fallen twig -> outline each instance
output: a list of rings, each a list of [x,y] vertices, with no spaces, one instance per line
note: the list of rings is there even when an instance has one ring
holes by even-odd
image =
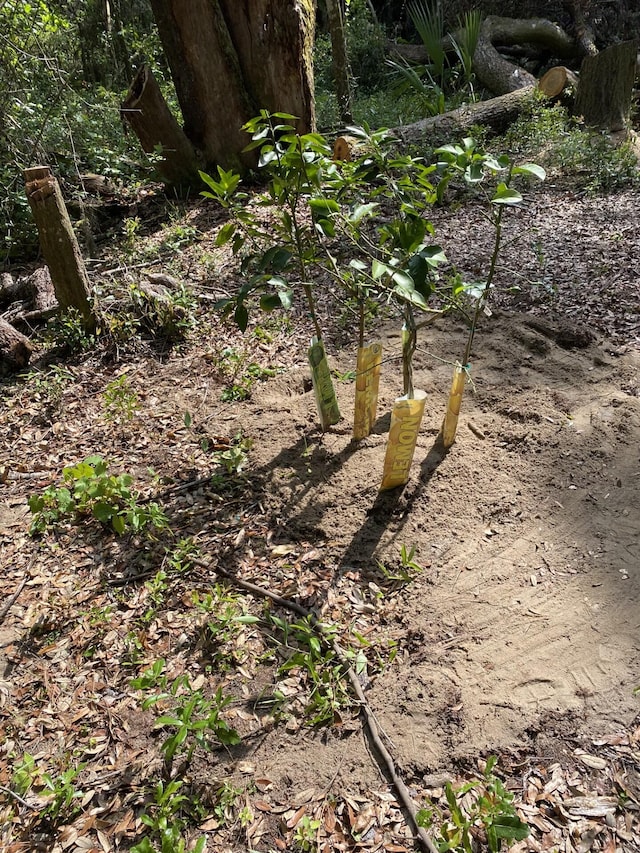
[[[27,581],[28,577],[28,573],[25,573],[24,577],[19,585],[17,590],[13,593],[5,604],[0,611],[0,625],[17,599],[25,585]]]
[[[38,808],[30,804],[20,796],[10,789],[4,786],[0,785],[0,791],[6,794],[30,810],[36,812],[40,810]]]
[[[430,853],[438,853],[437,848],[431,840],[426,830],[417,824],[417,809],[405,784],[396,771],[392,756],[383,744],[375,717],[356,674],[350,664],[344,651],[336,641],[332,639],[331,644],[347,675],[365,716],[367,726],[372,743],[382,758],[389,776],[410,819],[421,847]],[[219,576],[247,591],[262,597],[268,598],[284,608],[309,619],[314,628],[323,636],[322,626],[315,614],[293,600],[286,599],[262,587],[234,576],[221,567],[195,559],[191,563],[200,567],[214,572]]]

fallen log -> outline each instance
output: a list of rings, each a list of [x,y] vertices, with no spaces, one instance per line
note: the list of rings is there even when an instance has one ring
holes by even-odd
[[[29,339],[18,331],[4,319],[0,317],[0,374],[5,375],[13,373],[25,368],[28,364],[33,351],[33,347]]]
[[[502,133],[525,108],[532,98],[536,90],[536,85],[531,85],[488,100],[464,106],[452,111],[435,116],[426,118],[412,124],[394,128],[390,132],[406,145],[415,144],[426,141],[433,142],[433,137],[446,137],[456,133],[465,132],[475,125],[486,126],[496,133]]]

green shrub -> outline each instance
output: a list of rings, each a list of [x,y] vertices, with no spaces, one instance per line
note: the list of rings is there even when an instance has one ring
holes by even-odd
[[[576,119],[568,115],[567,110],[559,104],[549,107],[541,97],[532,100],[525,112],[513,123],[502,139],[496,141],[495,147],[506,148],[515,154],[524,157],[533,155],[553,173],[571,181],[572,187],[591,193],[608,193],[640,185],[640,175],[636,158],[629,144],[614,145],[605,133],[583,127]]]
[[[156,502],[139,503],[139,493],[132,488],[133,478],[130,474],[113,475],[108,473],[107,463],[99,456],[90,456],[79,464],[64,468],[62,486],[51,485],[40,494],[29,496],[28,505],[34,517],[30,529],[31,535],[43,532],[49,527],[67,519],[77,520],[92,517],[109,526],[119,535],[127,531],[137,533],[151,525],[159,529],[166,528],[168,524],[166,517]]]

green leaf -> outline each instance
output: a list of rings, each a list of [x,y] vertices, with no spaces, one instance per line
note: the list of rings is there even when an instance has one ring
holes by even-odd
[[[309,206],[314,214],[323,217],[327,217],[332,213],[339,212],[340,207],[336,201],[332,199],[322,198],[313,198],[309,200]]]
[[[492,821],[492,826],[497,837],[512,840],[522,840],[528,837],[530,833],[530,829],[528,825],[522,821],[517,815],[500,815]]]
[[[242,332],[245,332],[248,324],[248,312],[246,308],[243,303],[238,303],[234,312],[234,319],[236,323]]]
[[[368,266],[365,262],[358,259],[352,259],[349,263],[349,267],[350,267],[360,272],[364,272],[368,270]]]
[[[260,155],[258,166],[261,168],[264,168],[277,159],[277,153],[272,149],[263,150]]]
[[[109,522],[116,512],[116,508],[114,506],[103,501],[98,501],[93,505],[92,512],[93,515],[96,519],[105,524]]]
[[[187,411],[184,416],[184,423],[186,427],[187,428],[191,428],[190,427],[192,423],[192,418],[191,414]]]
[[[372,269],[371,273],[373,280],[378,280],[386,274],[390,274],[392,271],[387,264],[382,263],[375,258],[372,262]]]
[[[356,205],[346,218],[348,222],[355,225],[359,225],[363,219],[373,216],[377,211],[380,205],[376,203],[364,203]]]
[[[522,202],[523,198],[521,194],[517,191],[508,187],[505,183],[501,182],[497,188],[494,197],[491,199],[491,203],[514,206]]]
[[[267,294],[263,294],[260,298],[260,307],[266,314],[282,307],[282,302],[278,293],[269,293]]]
[[[282,272],[289,266],[293,256],[291,251],[281,246],[273,246],[263,254],[258,263],[258,269],[261,271]]]
[[[165,726],[182,727],[182,721],[178,718],[174,716],[168,715],[163,715],[156,718],[155,723],[154,722],[155,727],[160,728]]]
[[[464,175],[465,180],[469,183],[481,182],[484,178],[483,163],[479,161],[473,161],[466,169]]]
[[[415,286],[413,278],[406,272],[402,270],[394,270],[391,275],[392,280],[402,289],[413,290]]]
[[[526,163],[516,167],[515,166],[512,172],[513,175],[523,174],[532,176],[542,181],[546,179],[546,172],[544,168],[534,163]]]
[[[332,220],[325,219],[320,219],[315,222],[316,227],[324,236],[331,237],[335,237],[335,226]]]
[[[225,244],[234,236],[236,225],[234,222],[228,222],[221,228],[216,237],[215,242],[215,246],[221,246]]]
[[[122,535],[124,532],[126,527],[126,523],[125,519],[122,515],[116,514],[111,519],[111,523],[114,530],[117,534]]]

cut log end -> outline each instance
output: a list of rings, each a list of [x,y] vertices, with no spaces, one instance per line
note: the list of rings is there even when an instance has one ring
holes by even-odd
[[[564,66],[555,66],[545,73],[538,83],[538,89],[546,96],[551,99],[559,97],[566,89],[577,86],[578,78],[572,71]]]
[[[335,141],[333,148],[333,157],[334,161],[350,162],[352,159],[352,148],[355,141],[352,137],[340,136]]]

